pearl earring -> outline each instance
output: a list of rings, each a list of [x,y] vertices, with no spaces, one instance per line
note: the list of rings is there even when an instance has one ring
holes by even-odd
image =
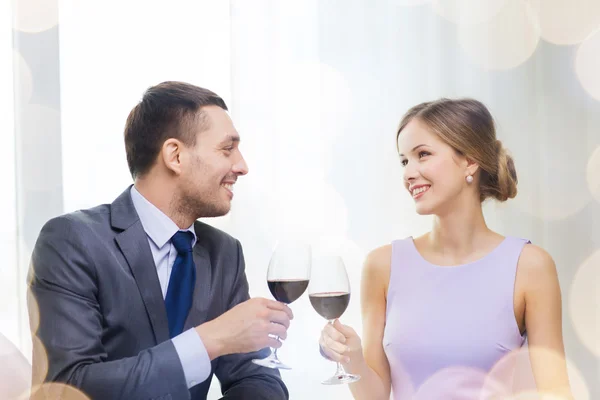
[[[469,183],[469,184],[473,182],[473,177],[472,175],[468,175],[466,178],[467,183]]]

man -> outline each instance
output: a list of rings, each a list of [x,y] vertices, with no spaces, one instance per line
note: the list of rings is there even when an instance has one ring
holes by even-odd
[[[288,399],[288,392],[277,371],[255,365],[251,360],[268,356],[267,346],[278,348],[282,345],[269,334],[285,338],[292,314],[286,305],[266,299],[249,299],[242,249],[238,241],[225,233],[195,220],[201,217],[221,216],[229,212],[235,181],[249,171],[238,146],[240,139],[227,112],[225,102],[211,91],[180,82],[165,82],[147,90],[141,101],[130,113],[125,128],[125,142],[128,165],[135,182],[112,203],[51,219],[43,228],[33,251],[30,288],[39,306],[40,321],[37,335],[48,356],[47,382],[63,382],[78,388],[92,399],[205,399],[214,372],[220,381],[224,399]],[[34,351],[34,371],[45,361],[38,351]]]

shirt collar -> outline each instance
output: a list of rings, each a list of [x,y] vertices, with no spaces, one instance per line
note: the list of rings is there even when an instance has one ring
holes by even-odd
[[[178,230],[189,231],[193,234],[192,248],[195,244],[197,239],[193,223],[188,229],[181,229],[166,215],[153,204],[144,197],[139,192],[133,185],[130,191],[133,204],[145,231],[148,236],[158,248],[162,248],[172,237]]]

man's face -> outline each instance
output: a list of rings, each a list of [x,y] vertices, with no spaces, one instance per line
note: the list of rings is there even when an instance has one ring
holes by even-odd
[[[247,174],[248,168],[239,148],[240,138],[227,112],[218,106],[207,106],[202,108],[203,118],[193,122],[193,126],[197,126],[196,141],[194,146],[183,146],[181,154],[182,160],[179,191],[181,195],[179,205],[184,213],[192,213],[196,218],[221,216],[227,214],[230,210],[233,197],[233,187],[239,176]]]

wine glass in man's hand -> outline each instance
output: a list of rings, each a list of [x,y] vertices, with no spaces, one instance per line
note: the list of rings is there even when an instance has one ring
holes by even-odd
[[[311,259],[312,257],[310,245],[300,242],[285,241],[277,245],[270,260],[267,275],[267,282],[270,292],[276,300],[286,304],[290,304],[299,298],[307,289],[311,272]],[[277,349],[273,349],[268,357],[264,359],[254,359],[253,362],[259,365],[271,368],[286,369],[292,368],[278,360]]]

